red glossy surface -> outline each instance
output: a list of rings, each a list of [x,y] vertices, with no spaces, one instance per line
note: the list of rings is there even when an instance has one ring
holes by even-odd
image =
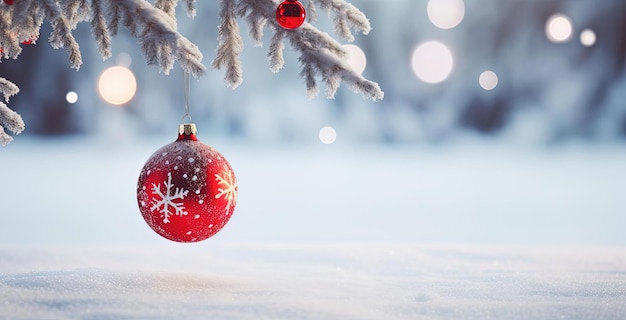
[[[295,29],[299,27],[304,23],[306,16],[306,12],[304,7],[299,1],[295,0],[286,0],[279,4],[276,11],[276,17],[277,21],[283,28],[288,29]]]

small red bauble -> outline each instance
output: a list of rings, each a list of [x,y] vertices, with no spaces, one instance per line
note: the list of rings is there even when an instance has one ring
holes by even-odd
[[[235,208],[238,189],[235,176],[230,165],[220,153],[197,139],[195,124],[185,124],[180,127],[178,139],[156,151],[148,160],[141,171],[137,186],[137,197],[139,208],[145,221],[158,234],[170,240],[178,242],[195,242],[204,240],[219,232],[229,220]]]
[[[299,27],[304,23],[306,16],[306,12],[304,7],[299,1],[295,0],[285,0],[277,6],[276,14],[276,18],[279,25],[286,29],[295,29]]]
[[[14,4],[14,0],[4,0],[4,4],[5,3],[8,5],[12,5]]]

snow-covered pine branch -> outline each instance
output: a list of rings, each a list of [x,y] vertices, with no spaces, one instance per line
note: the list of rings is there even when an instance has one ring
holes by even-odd
[[[93,35],[98,44],[101,55],[106,59],[111,56],[111,37],[116,35],[120,24],[128,28],[138,40],[149,63],[159,66],[166,75],[173,67],[174,60],[178,61],[186,72],[199,76],[206,72],[202,61],[202,54],[196,46],[178,32],[174,14],[178,0],[157,0],[156,7],[145,0],[20,0],[11,5],[0,3],[0,46],[4,58],[17,58],[21,52],[20,42],[36,40],[39,36],[39,31],[44,20],[49,21],[52,26],[52,31],[48,40],[54,48],[64,48],[68,50],[70,67],[78,69],[82,63],[80,51],[72,32],[80,21],[90,21]],[[195,0],[184,0],[189,16],[195,15]]]
[[[353,29],[366,35],[371,31],[371,27],[367,18],[362,12],[352,5],[343,0],[309,0],[312,2],[316,1],[320,3],[320,7],[333,14],[334,31],[341,37],[351,42],[354,41],[354,37],[349,29]]]
[[[99,51],[104,59],[111,57],[111,38],[117,34],[120,24],[128,28],[139,41],[143,52],[149,64],[159,66],[162,72],[167,74],[173,67],[175,61],[179,62],[183,70],[197,77],[205,73],[205,67],[202,63],[202,54],[198,47],[178,32],[175,17],[175,8],[178,0],[157,0],[156,7],[145,0],[19,0],[10,5],[0,1],[0,58],[18,58],[22,50],[19,44],[26,41],[34,42],[39,38],[39,32],[44,21],[48,21],[53,28],[48,40],[52,47],[67,49],[70,68],[79,69],[82,63],[80,48],[72,34],[78,23],[84,21],[90,21],[93,36],[98,44]],[[4,129],[17,134],[24,129],[24,123],[19,115],[0,102],[0,144],[4,145],[13,140]],[[18,91],[17,86],[2,77],[0,84],[0,89],[6,100]],[[189,16],[195,16],[195,0],[183,0]]]
[[[235,0],[222,0],[222,12],[230,18],[222,21],[218,34],[220,41],[218,48],[218,60],[214,61],[213,67],[219,68],[226,64],[227,68],[226,82],[234,88],[243,81],[242,74],[231,71],[241,69],[239,54],[233,54],[230,48],[234,47],[240,51],[237,21],[232,17],[236,14],[246,18],[250,26],[250,35],[253,41],[260,43],[263,35],[263,27],[269,23],[272,27],[275,33],[272,38],[268,54],[270,65],[270,69],[274,72],[278,72],[284,65],[283,51],[284,47],[283,40],[288,38],[293,48],[300,53],[301,75],[305,82],[309,96],[314,96],[319,92],[316,78],[320,78],[325,82],[327,87],[326,94],[328,98],[333,98],[341,82],[346,82],[356,91],[368,96],[374,100],[381,100],[385,95],[377,83],[368,80],[353,70],[346,61],[346,52],[342,49],[341,45],[326,33],[322,32],[309,23],[305,23],[297,29],[291,30],[285,30],[274,20],[277,3],[273,0],[238,0],[238,5],[235,9]],[[334,13],[333,22],[336,34],[349,41],[354,41],[350,28],[367,35],[371,28],[365,15],[355,7],[343,0],[309,0],[308,9],[316,16],[313,3],[318,2],[321,8]],[[229,51],[230,55],[222,54]]]
[[[339,86],[341,81],[346,82],[355,91],[370,96],[374,101],[383,99],[384,93],[378,84],[366,79],[351,68],[345,59],[346,53],[337,42],[324,33],[320,33],[313,27],[309,25],[303,25],[300,29],[301,35],[287,33],[292,46],[301,53],[299,60],[302,66],[301,76],[306,79],[307,90],[310,96],[316,95],[319,89],[315,80],[315,76],[321,76],[327,87],[326,93],[327,97],[333,98]]]
[[[220,23],[218,29],[218,38],[219,42],[216,57],[211,64],[216,70],[226,66],[226,73],[224,79],[228,86],[235,88],[241,84],[243,80],[240,58],[241,51],[243,50],[243,41],[240,36],[238,24],[236,18],[236,10],[237,4],[236,0],[222,0],[220,7]]]
[[[149,65],[158,65],[166,75],[173,68],[174,62],[178,61],[184,71],[198,77],[206,71],[199,48],[177,31],[176,10],[178,2],[183,2],[187,15],[192,18],[196,15],[195,0],[154,0],[154,6],[148,0],[15,0],[12,6],[0,1],[0,59],[17,58],[21,52],[20,43],[39,39],[41,26],[46,19],[53,28],[48,40],[53,48],[64,48],[68,51],[70,68],[79,69],[82,63],[80,48],[72,34],[79,22],[89,21],[100,53],[105,60],[112,55],[111,38],[117,35],[120,25],[125,26],[138,41]],[[317,77],[327,84],[327,97],[333,98],[341,81],[348,83],[353,89],[375,100],[383,99],[384,94],[377,83],[370,81],[353,71],[346,62],[346,53],[334,39],[308,23],[295,30],[283,30],[275,20],[276,0],[221,0],[218,31],[219,41],[216,57],[212,64],[215,69],[226,68],[225,83],[235,89],[243,80],[240,58],[243,45],[236,17],[245,17],[250,27],[250,37],[260,46],[264,28],[269,24],[274,32],[269,50],[270,69],[277,73],[284,65],[284,39],[289,39],[291,46],[300,53],[301,73],[310,96],[317,94]],[[314,22],[317,15],[315,4],[332,14],[335,33],[348,41],[354,40],[351,30],[366,34],[370,31],[369,22],[363,13],[344,0],[308,0],[306,4],[310,22]],[[11,138],[4,129],[17,134],[25,128],[19,115],[0,102],[0,144],[6,144]],[[0,89],[6,100],[18,91],[17,86],[5,79],[0,80]]]
[[[5,145],[13,140],[5,131],[5,129],[15,134],[21,133],[24,129],[24,123],[20,115],[7,107],[5,103],[0,102],[0,145]],[[13,83],[4,78],[0,78],[0,92],[7,103],[11,97],[19,92],[19,88]]]
[[[18,86],[4,78],[0,78],[0,92],[3,96],[4,100],[8,102],[10,98],[20,92]]]
[[[164,73],[168,74],[173,67],[174,60],[178,60],[183,70],[197,77],[205,73],[205,68],[201,61],[202,55],[197,46],[177,32],[177,27],[175,19],[163,11],[154,7],[145,0],[109,0],[109,8],[116,6],[114,13],[122,16],[122,24],[129,29],[134,36],[138,38],[143,53],[147,60],[149,65],[158,65]],[[113,20],[120,21],[114,17],[109,17]]]

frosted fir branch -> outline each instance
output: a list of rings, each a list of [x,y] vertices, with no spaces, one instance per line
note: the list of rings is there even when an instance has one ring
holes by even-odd
[[[301,55],[299,59],[302,66],[301,76],[305,79],[309,96],[314,97],[319,91],[315,79],[318,75],[327,85],[326,97],[333,99],[342,79],[345,82],[355,91],[366,95],[375,101],[383,99],[384,94],[380,87],[377,83],[368,80],[356,72],[350,67],[345,59],[346,53],[337,42],[325,33],[321,32],[309,24],[304,24],[295,32],[288,32],[287,35],[292,45]]]
[[[8,11],[12,10],[12,20],[10,24],[11,25],[22,27],[32,22],[32,15],[33,7],[35,6],[32,0],[26,0],[24,1],[19,1],[16,3],[14,3]]]
[[[4,103],[0,102],[0,125],[15,134],[19,134],[24,130],[25,126],[23,121],[20,115],[16,112],[8,108]]]
[[[182,0],[186,3],[185,4],[187,15],[188,17],[193,18],[196,16],[195,0]]]
[[[15,134],[21,133],[24,129],[25,125],[20,115],[7,107],[4,103],[0,102],[0,145],[4,146],[14,139],[5,132],[5,128]],[[0,77],[0,92],[7,103],[11,97],[19,93],[19,88],[13,83],[4,78]]]
[[[317,21],[318,15],[314,0],[310,0],[305,3],[306,12],[306,16],[309,23],[314,23]]]
[[[251,39],[253,39],[257,48],[262,46],[263,29],[266,25],[267,19],[261,16],[256,16],[253,14],[249,14],[246,19],[250,26],[250,32],[249,32]]]
[[[240,85],[243,81],[242,70],[240,56],[243,49],[243,41],[239,32],[239,27],[236,18],[236,14],[237,4],[236,0],[221,0],[219,17],[221,17],[218,29],[218,44],[216,58],[212,61],[212,66],[217,69],[221,69],[222,67],[226,67],[226,71],[224,79],[227,85],[234,89]]]
[[[39,34],[39,30],[44,18],[43,14],[40,9],[39,1],[29,0],[24,0],[14,4],[2,12],[2,13],[7,15],[11,19],[3,19],[9,24],[4,26],[12,37],[16,37],[19,42],[27,40],[32,40],[32,37]]]
[[[16,40],[18,48],[13,45],[14,54],[10,54],[11,58],[17,58],[17,55],[21,52],[21,48],[19,48],[19,43],[29,40],[34,43],[39,36],[39,31],[45,17],[37,1],[29,0],[25,0],[14,4],[11,9],[7,10],[7,13],[12,15],[9,23],[2,28],[6,33],[8,35]]]
[[[78,43],[76,41],[71,32],[72,29],[67,18],[62,13],[54,0],[41,0],[41,4],[47,20],[52,24],[52,31],[48,41],[54,49],[64,48],[68,51],[70,67],[78,70],[82,64],[82,59]]]
[[[115,6],[119,11],[119,16],[121,17],[121,21],[122,25],[128,29],[130,33],[133,37],[138,38],[139,36],[138,28],[139,28],[138,24],[134,23],[134,18],[127,10],[123,10],[123,7],[116,5]]]
[[[176,21],[176,7],[179,1],[180,0],[156,0],[154,7],[161,10],[171,17]],[[195,4],[195,0],[181,0],[185,2],[185,6],[187,14],[187,16],[191,18],[195,17],[196,13]]]
[[[5,132],[5,128],[15,134],[19,134],[24,130],[25,126],[22,118],[19,114],[12,110],[7,107],[4,103],[0,102],[0,144],[5,145],[14,140]]]
[[[166,41],[159,41],[159,50],[158,55],[159,59],[158,64],[163,68],[164,66],[167,70],[171,70],[174,66],[173,51],[171,47],[167,45]]]
[[[106,23],[106,19],[104,15],[104,8],[101,0],[92,0],[92,10],[91,25],[92,33],[95,39],[98,44],[98,48],[100,53],[104,60],[112,56],[111,43],[111,37]]]
[[[351,42],[354,41],[354,37],[351,32],[352,29],[365,35],[367,35],[371,29],[370,23],[365,14],[349,3],[344,0],[314,0],[319,2],[320,7],[326,11],[335,13],[333,19],[334,27],[334,31],[341,37]]]
[[[188,16],[193,18],[196,13],[195,0],[155,0],[153,6],[148,0],[18,0],[12,6],[1,4],[0,17],[0,46],[3,58],[17,58],[22,51],[20,42],[37,40],[44,19],[48,21],[53,28],[48,40],[53,48],[64,48],[69,52],[69,67],[78,69],[82,63],[80,49],[72,33],[80,21],[89,21],[101,55],[105,59],[111,56],[111,37],[116,36],[122,24],[136,38],[149,65],[158,65],[161,71],[168,74],[177,60],[183,70],[197,77],[205,72],[201,53],[198,47],[178,32],[175,15],[178,2],[183,2]],[[243,49],[237,18],[245,18],[250,27],[250,37],[257,45],[261,45],[265,27],[269,25],[274,32],[268,54],[270,71],[277,72],[284,66],[284,39],[289,39],[291,46],[300,54],[301,74],[310,96],[316,95],[319,90],[317,84],[318,79],[326,83],[326,94],[330,99],[334,96],[341,82],[346,82],[354,90],[377,100],[382,99],[384,94],[376,83],[368,80],[356,73],[346,64],[346,54],[339,43],[327,34],[320,31],[307,22],[296,30],[286,30],[279,26],[275,18],[277,0],[220,0],[218,35],[219,39],[216,56],[211,65],[218,69],[225,68],[225,83],[234,89],[241,84],[243,80],[240,56]],[[307,0],[306,4],[310,23],[317,19],[316,4],[331,14],[335,32],[341,37],[350,41],[354,40],[352,30],[366,34],[370,31],[369,22],[363,13],[344,0]],[[21,132],[23,125],[19,116],[3,104],[2,127],[2,142],[10,141],[5,131]],[[4,91],[5,99],[16,93],[17,87],[8,85],[5,80]]]
[[[18,86],[4,78],[0,77],[0,92],[3,96],[5,101],[8,102],[10,98],[20,92]]]
[[[177,31],[176,21],[165,12],[154,7],[144,0],[117,0],[116,2],[120,10],[115,12],[116,16],[111,18],[122,16],[122,22],[139,41],[143,53],[146,58],[149,65],[158,65],[163,73],[168,74],[173,67],[174,60],[178,60],[184,71],[189,73],[196,77],[200,76],[205,72],[205,68],[201,61],[202,59],[202,54],[196,45],[192,43]]]
[[[3,127],[1,125],[0,127],[0,146],[5,146],[12,141],[13,141],[13,138],[7,134],[5,132]]]
[[[198,47],[186,38],[182,37],[177,39],[178,45],[177,55],[184,57],[184,59],[178,59],[178,61],[184,71],[196,77],[201,76],[206,70],[204,66],[201,61],[203,57]]]
[[[79,69],[82,63],[80,48],[72,33],[79,22],[89,21],[101,56],[105,59],[112,55],[111,44],[111,37],[117,35],[120,24],[128,28],[132,35],[136,37],[149,64],[158,65],[166,75],[174,66],[174,62],[178,61],[183,70],[197,77],[206,72],[202,60],[202,54],[196,45],[178,33],[175,18],[175,8],[178,0],[156,0],[157,9],[145,0],[19,0],[10,5],[0,4],[0,47],[2,51],[0,58],[17,58],[22,52],[21,43],[25,41],[34,41],[38,39],[40,30],[45,19],[53,26],[48,41],[53,48],[64,48],[68,51],[70,68]],[[23,130],[23,123],[20,116],[3,104],[0,120],[2,127],[1,140],[3,144],[13,140],[6,134],[5,129],[17,134]],[[4,79],[0,79],[0,89],[6,100],[18,91],[17,86]],[[183,0],[189,16],[195,16],[195,0]]]
[[[89,19],[90,15],[90,8],[88,0],[60,0],[59,3],[61,10],[66,17],[72,30],[76,28],[78,23],[85,20]]]
[[[284,64],[284,58],[283,54],[284,48],[284,42],[283,40],[285,36],[285,31],[281,30],[277,30],[272,38],[268,54],[269,59],[270,63],[270,69],[273,73],[277,73],[279,70],[283,68]]]
[[[175,11],[178,0],[157,0],[154,5],[155,8],[159,9],[168,15],[175,20]]]
[[[256,2],[247,2],[243,1],[239,3],[237,15],[241,17],[246,17],[250,30],[249,34],[251,39],[255,42],[255,46],[262,46],[263,28],[265,27],[268,18],[262,15],[262,11],[254,8],[255,7],[263,4]]]
[[[20,42],[30,40],[33,35],[39,35],[39,30],[44,19],[49,21],[53,30],[48,40],[53,48],[65,48],[69,53],[70,67],[78,69],[82,63],[79,47],[72,34],[77,22],[89,20],[101,55],[106,59],[111,56],[111,37],[117,35],[120,23],[126,26],[133,36],[137,37],[149,64],[158,65],[166,75],[173,67],[174,61],[179,61],[184,70],[197,77],[205,73],[205,68],[201,61],[203,56],[197,46],[178,33],[174,13],[178,0],[158,0],[157,3],[163,10],[154,7],[148,2],[143,0],[20,0],[0,12],[0,42],[5,57],[17,58],[21,51]],[[195,14],[194,0],[185,0],[189,15]]]
[[[284,38],[288,38],[292,47],[300,54],[301,76],[304,80],[310,97],[317,95],[319,91],[316,78],[320,78],[327,86],[326,94],[327,98],[334,98],[341,82],[345,82],[355,91],[368,96],[375,101],[383,99],[384,94],[379,85],[366,79],[351,68],[346,61],[346,53],[340,44],[326,33],[320,31],[310,24],[306,22],[296,30],[285,30],[274,19],[276,5],[273,0],[239,0],[239,15],[246,15],[251,26],[251,30],[255,28],[255,21],[249,17],[262,17],[271,25],[275,32],[268,54],[271,71],[276,72],[282,68],[284,63],[283,54],[284,45],[282,42]],[[368,33],[370,29],[369,22],[363,13],[348,3],[342,0],[315,0],[323,9],[335,12],[335,30],[343,37],[349,40],[354,39],[349,29],[352,28],[363,33]],[[313,1],[308,5],[313,5]]]
[[[14,31],[11,27],[11,18],[9,12],[0,11],[0,46],[2,49],[2,56],[9,58],[16,58],[21,52],[20,42]]]
[[[368,80],[356,72],[350,67],[345,59],[345,54],[338,43],[337,43],[325,33],[321,33],[309,24],[305,24],[299,28],[297,33],[287,33],[292,46],[301,53],[299,60],[302,66],[301,76],[306,80],[308,93],[311,97],[317,95],[319,90],[315,80],[316,76],[320,76],[327,86],[326,96],[333,99],[342,79],[345,82],[356,92],[367,95],[375,101],[384,99],[384,94],[380,87],[377,83]]]
[[[122,17],[122,13],[120,7],[113,2],[109,1],[106,8],[107,15],[108,19],[107,24],[107,29],[109,32],[110,36],[114,37],[118,34],[120,22],[120,20]],[[132,32],[131,30],[131,34],[135,34]]]
[[[315,69],[312,65],[313,64],[303,64],[300,76],[305,79],[305,83],[309,97],[314,97],[319,93],[319,89],[315,77],[316,74]]]
[[[156,0],[154,7],[163,11],[170,16],[175,19],[176,9],[177,3],[178,5],[179,0]],[[196,16],[195,0],[182,0],[184,3],[186,11],[188,17],[193,18]]]

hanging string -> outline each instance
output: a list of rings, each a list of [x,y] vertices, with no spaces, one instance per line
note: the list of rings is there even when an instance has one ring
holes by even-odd
[[[190,123],[192,119],[190,113],[189,101],[190,99],[190,75],[188,72],[184,72],[184,85],[185,107],[185,114],[182,119],[182,123],[186,124]]]

